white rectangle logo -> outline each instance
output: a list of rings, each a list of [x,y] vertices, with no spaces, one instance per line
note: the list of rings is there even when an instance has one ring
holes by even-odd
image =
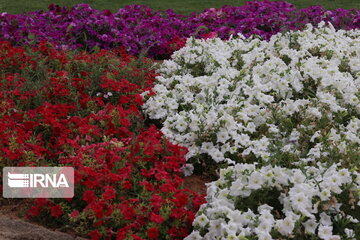
[[[8,198],[72,198],[74,195],[74,169],[71,167],[5,167],[3,170],[3,197]]]

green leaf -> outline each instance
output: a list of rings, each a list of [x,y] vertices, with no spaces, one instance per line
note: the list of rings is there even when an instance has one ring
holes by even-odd
[[[35,36],[33,33],[29,33],[28,35],[28,39],[31,40],[35,40],[36,37]]]
[[[67,34],[74,26],[75,25],[71,24],[67,27],[66,32]]]

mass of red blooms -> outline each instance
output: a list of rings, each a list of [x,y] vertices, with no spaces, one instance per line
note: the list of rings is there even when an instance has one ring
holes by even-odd
[[[147,123],[140,110],[142,103],[141,93],[151,90],[156,75],[151,60],[135,58],[126,54],[123,49],[101,50],[91,53],[79,51],[61,51],[44,42],[35,47],[13,47],[7,42],[0,42],[0,166],[71,166],[75,168],[75,196],[71,199],[36,199],[27,213],[28,218],[70,227],[80,234],[95,239],[183,239],[191,230],[191,224],[199,207],[203,202],[203,197],[183,188],[183,180],[181,168],[185,163],[186,149],[172,144],[165,140],[159,130],[154,126]]]

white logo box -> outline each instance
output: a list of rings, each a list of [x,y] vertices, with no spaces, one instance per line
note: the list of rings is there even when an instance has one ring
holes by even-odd
[[[74,195],[74,169],[71,167],[4,167],[2,172],[3,174],[3,197],[6,198],[72,198]]]

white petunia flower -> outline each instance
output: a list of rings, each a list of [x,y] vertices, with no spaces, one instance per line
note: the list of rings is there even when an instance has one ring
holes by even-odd
[[[283,235],[283,236],[287,236],[291,234],[295,226],[295,222],[292,218],[288,217],[284,218],[286,219],[278,220],[276,220],[276,227],[277,231]]]
[[[301,224],[305,227],[305,232],[308,233],[315,234],[315,231],[318,225],[318,224],[315,219],[309,219],[305,222]]]
[[[185,176],[191,176],[193,173],[194,168],[193,164],[187,164],[183,167],[182,168],[182,172],[183,172]]]
[[[320,225],[318,231],[318,235],[321,239],[326,240],[331,240],[333,235],[332,233],[333,229],[333,227],[332,226]]]
[[[183,239],[186,240],[201,240],[204,238],[200,235],[199,231],[193,231],[190,235]]]
[[[209,223],[209,220],[206,215],[203,214],[195,218],[194,223],[192,224],[197,225],[203,228],[204,227]]]

